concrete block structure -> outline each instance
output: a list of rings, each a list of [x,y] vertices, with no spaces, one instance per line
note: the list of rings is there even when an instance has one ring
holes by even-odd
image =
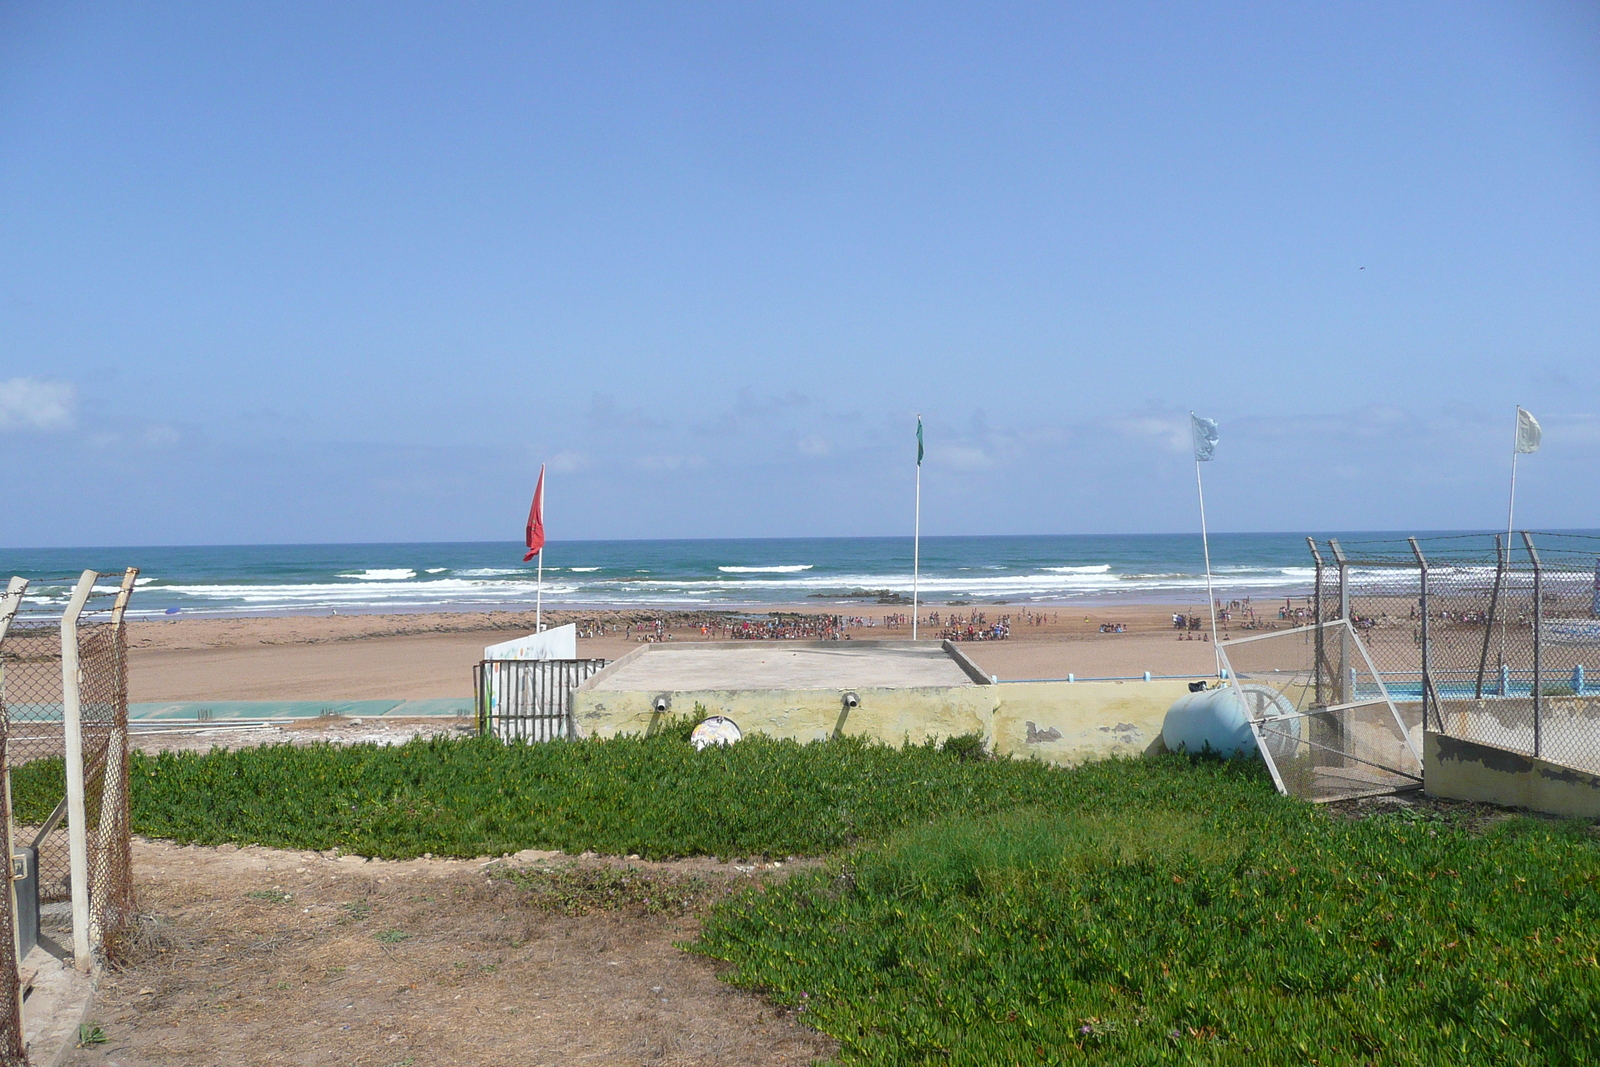
[[[1425,790],[1430,796],[1518,807],[1550,814],[1600,820],[1600,775],[1554,763],[1500,747],[1429,731],[1424,741],[1424,768]]]
[[[693,713],[696,706],[733,720],[742,732],[806,741],[861,734],[895,745],[978,733],[993,753],[1067,765],[1115,754],[1138,756],[1158,746],[1163,718],[1169,705],[1187,690],[1187,681],[993,682],[954,645],[885,641],[819,642],[734,642],[647,645],[634,650],[580,685],[572,697],[572,717],[580,736],[608,737],[649,733],[669,718]]]

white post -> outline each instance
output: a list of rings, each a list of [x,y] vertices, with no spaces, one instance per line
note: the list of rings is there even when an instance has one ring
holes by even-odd
[[[0,641],[4,638],[12,621],[17,613],[28,584],[28,579],[13,575],[4,594],[0,596]]]
[[[1217,627],[1215,598],[1213,593],[1212,572],[1209,556],[1208,536],[1204,505],[1203,486],[1201,475],[1200,461],[1197,457],[1195,464],[1202,531],[1202,538],[1211,626],[1213,648],[1217,674],[1220,678],[1222,673],[1221,658]]]
[[[64,747],[74,964],[79,970],[87,972],[92,969],[92,950],[89,931],[90,909],[81,713],[78,620],[99,575],[94,570],[84,570],[64,613],[60,627],[62,650]]]
[[[536,633],[542,632],[542,568],[545,549],[546,545],[541,545],[538,555],[536,585]],[[544,481],[545,473],[542,466],[540,480],[539,517],[542,525],[545,509],[545,495],[547,491]]]
[[[918,636],[920,552],[920,469],[921,465],[920,442],[920,427],[921,417],[919,412],[918,416],[919,432],[919,453],[916,471],[916,482],[914,532],[914,567],[913,590],[913,641],[917,640]]]
[[[1508,505],[1507,545],[1509,550],[1513,528],[1515,492],[1518,453],[1514,445],[1513,456],[1513,461],[1510,484],[1510,493]]]

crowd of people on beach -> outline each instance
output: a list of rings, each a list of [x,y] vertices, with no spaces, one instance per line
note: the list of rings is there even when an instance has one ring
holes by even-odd
[[[948,618],[943,620],[944,628],[940,633],[941,639],[955,642],[1001,640],[1009,638],[1011,634],[1011,619],[1009,615],[1002,616],[992,624],[988,622],[986,613],[974,612],[964,618],[960,615],[952,613]],[[938,627],[941,623],[941,614],[933,611],[929,616],[929,624]]]

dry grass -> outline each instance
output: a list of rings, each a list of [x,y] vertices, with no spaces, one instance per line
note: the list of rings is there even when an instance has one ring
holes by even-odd
[[[697,934],[696,909],[744,881],[777,873],[700,861],[661,865],[552,857],[548,863],[512,868],[469,861],[370,862],[264,849],[204,849],[138,841],[136,859],[143,919],[125,965],[105,976],[93,1020],[104,1028],[108,1044],[69,1056],[70,1065],[337,1063],[373,1067],[522,1063],[805,1064],[832,1051],[832,1043],[760,1001],[717,982],[711,965],[674,947]]]

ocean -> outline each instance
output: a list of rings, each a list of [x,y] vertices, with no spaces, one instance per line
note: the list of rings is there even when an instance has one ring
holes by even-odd
[[[84,567],[111,572],[133,564],[142,571],[129,615],[139,617],[510,610],[531,609],[535,600],[535,564],[523,564],[520,544],[476,542],[43,549],[0,549],[0,572],[31,578],[30,600],[37,609],[64,602],[71,583]],[[897,538],[709,539],[551,542],[546,549],[543,602],[551,607],[757,608],[788,603],[847,613],[852,605],[878,607],[878,594],[912,594],[912,540]],[[920,598],[929,605],[1006,603],[1017,606],[1077,603],[1146,602],[1204,605],[1205,578],[1199,537],[1188,534],[925,537],[921,545]],[[1222,534],[1210,539],[1218,597],[1301,597],[1309,594],[1314,571],[1303,534]],[[1399,534],[1332,534],[1353,542],[1404,536]]]

